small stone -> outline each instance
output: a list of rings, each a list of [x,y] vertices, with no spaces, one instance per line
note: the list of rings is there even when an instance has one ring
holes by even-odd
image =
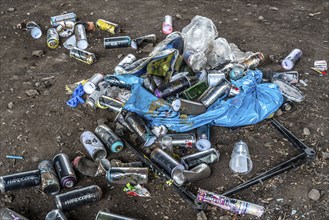
[[[281,111],[283,110],[279,109],[274,113],[278,116],[281,116],[283,112]]]
[[[200,211],[202,212],[197,213],[197,220],[207,220],[207,216],[205,215],[204,211]]]
[[[15,8],[12,7],[7,9],[8,12],[12,12],[15,11]]]
[[[82,127],[78,129],[78,130],[82,132],[83,130],[84,132],[84,128]]]
[[[27,90],[25,93],[30,97],[34,97],[39,95],[39,92],[36,90]]]
[[[270,6],[269,9],[274,11],[278,11],[279,9],[276,7]]]
[[[167,216],[162,217],[165,219],[169,219],[169,217]]]
[[[271,61],[274,62],[275,62],[276,58],[275,60],[275,55],[270,55],[268,56]]]
[[[182,15],[178,14],[176,14],[176,18],[181,19],[182,19]]]
[[[7,107],[9,108],[7,109],[11,109],[9,110],[13,109],[14,105],[13,101],[12,103],[11,101],[10,103],[8,103]]]
[[[262,15],[258,17],[258,19],[259,21],[263,21],[264,19],[264,17]]]
[[[322,152],[322,158],[326,160],[327,159],[329,159],[329,153],[327,152]]]
[[[319,191],[317,189],[313,189],[308,193],[308,197],[313,200],[316,201],[318,201],[319,200],[321,195]]]
[[[118,57],[118,59],[121,59],[124,55],[123,54],[119,54]]]
[[[2,197],[1,200],[2,201],[8,203],[12,203],[12,202],[14,198],[12,195],[4,195],[3,199]]]
[[[219,220],[231,220],[231,217],[227,215],[223,216],[220,216]]]
[[[147,204],[143,204],[143,208],[145,209],[149,207],[148,206]]]
[[[31,158],[32,162],[37,162],[41,159],[39,157],[35,156],[34,156]]]
[[[66,134],[68,137],[72,136],[72,132],[71,134],[70,132]]]
[[[310,135],[310,132],[308,128],[304,128],[303,130],[303,134],[306,136]]]
[[[42,50],[37,50],[32,52],[32,56],[42,57],[42,56],[44,53],[44,51]]]
[[[98,126],[99,125],[105,124],[109,121],[107,119],[103,118],[99,119],[97,121]]]

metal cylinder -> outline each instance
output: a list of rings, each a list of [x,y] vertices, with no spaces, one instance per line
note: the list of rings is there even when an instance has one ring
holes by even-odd
[[[71,21],[75,22],[76,20],[76,14],[72,12],[70,13],[54,16],[53,16],[49,19],[51,19],[50,22],[53,28],[54,27],[55,27],[59,25],[59,22],[66,21]]]
[[[96,220],[135,220],[137,219],[126,217],[124,216],[111,213],[102,211],[99,211],[95,219]]]
[[[0,189],[1,193],[8,192],[6,191],[12,190],[35,186],[39,185],[41,181],[40,175],[40,171],[38,170],[32,170],[34,171],[29,171],[1,176],[0,179]]]
[[[86,100],[86,104],[90,106],[92,109],[96,109],[98,100],[104,95],[106,91],[105,90],[109,87],[109,83],[106,81],[102,81],[98,84],[98,88],[93,91],[87,98]]]
[[[115,70],[114,68],[115,73],[120,74],[124,73],[124,69],[126,65],[133,63],[136,59],[136,57],[132,54],[128,54],[127,56],[123,58],[115,68]]]
[[[98,19],[96,22],[96,27],[101,30],[106,31],[112,34],[118,34],[120,32],[120,28],[118,24],[113,23],[102,19]]]
[[[60,189],[60,184],[54,168],[53,165],[52,161],[48,160],[44,160],[39,163],[38,168],[40,170],[41,176],[42,191],[47,194],[50,195],[54,195],[59,193],[61,188]]]
[[[86,63],[90,65],[96,62],[96,58],[95,54],[81,49],[79,48],[72,48],[70,51],[70,57],[74,58],[82,62]]]
[[[171,144],[172,146],[187,147],[192,147],[194,146],[196,142],[196,138],[194,133],[178,133],[174,134],[167,134],[162,137],[161,142],[163,139],[167,139],[167,141],[169,136],[171,140]]]
[[[130,47],[131,45],[131,38],[128,36],[121,36],[119,37],[114,37],[104,38],[103,43],[104,41],[104,48],[107,49],[119,48],[126,47]]]
[[[59,43],[59,36],[55,28],[50,28],[49,30],[48,28],[47,35],[47,45],[49,48],[54,49],[58,47]]]
[[[88,44],[86,32],[85,27],[83,24],[77,24],[75,25],[75,29],[76,43],[78,48],[83,49],[83,50],[87,48],[89,44]]]
[[[178,175],[179,178],[175,178],[177,179],[176,182],[178,185],[182,185],[186,183],[196,182],[196,181],[204,179],[210,177],[211,173],[211,171],[210,167],[206,164],[203,163],[196,166],[190,170],[183,170],[181,174]]]
[[[229,94],[228,93],[230,89],[230,83],[225,79],[221,79],[221,81],[218,86],[214,87],[201,99],[201,103],[205,105],[207,108],[214,103],[220,98],[221,98],[227,94]]]
[[[99,98],[97,103],[97,107],[102,108],[107,108],[113,110],[115,112],[120,113],[123,107],[124,103],[113,98],[107,96],[103,96]]]
[[[69,158],[66,154],[62,153],[58,154],[53,158],[53,163],[57,174],[59,178],[60,183],[63,188],[71,188],[76,184],[77,180],[77,178],[74,171],[69,159]]]
[[[111,166],[114,167],[142,167],[143,165],[144,164],[140,161],[136,161],[127,163],[123,163],[122,161],[116,159],[112,159],[110,162]]]
[[[150,159],[157,164],[168,173],[172,177],[173,177],[176,171],[174,170],[179,170],[181,171],[185,169],[183,165],[181,164],[176,160],[168,154],[159,148],[156,148],[151,152]]]
[[[193,115],[199,115],[205,113],[207,109],[203,104],[189,100],[178,98],[180,99],[175,99],[172,104],[173,110],[175,111],[179,111],[180,114]]]
[[[81,134],[80,139],[81,142],[84,146],[88,153],[91,157],[93,160],[97,161],[101,159],[106,158],[107,154],[107,152],[103,144],[98,138],[96,135],[89,131],[86,131]]]
[[[123,141],[122,141],[114,131],[107,126],[103,124],[104,125],[99,125],[95,130],[96,135],[100,138],[103,142],[111,151],[116,153],[121,151],[123,149],[124,145]]]
[[[4,208],[0,209],[0,219],[3,220],[27,220],[29,219],[25,217],[8,208]]]
[[[84,205],[98,201],[102,196],[102,192],[101,188],[96,185],[91,185],[93,186],[90,186],[79,189],[74,190],[58,195],[55,196],[55,201],[57,208],[63,210],[63,211],[68,210],[70,210],[76,207]]]
[[[202,163],[209,164],[215,163],[215,162],[219,161],[219,156],[220,156],[219,152],[215,149],[213,148],[209,148],[211,149],[199,152],[193,154],[187,155],[181,158],[181,164],[183,164],[186,169],[190,169]]]
[[[87,95],[88,94],[92,94],[95,90],[96,89],[98,84],[104,79],[104,75],[100,73],[97,73],[95,74],[90,78],[88,80],[83,86],[83,88]]]
[[[129,183],[138,184],[144,184],[148,182],[148,168],[138,167],[111,167],[106,173],[106,179],[107,179],[109,183],[118,184],[125,184]]]
[[[287,70],[291,70],[299,59],[300,59],[302,55],[302,51],[299,49],[295,49],[291,51],[289,55],[285,58],[284,59],[281,64],[284,69]]]
[[[45,218],[45,220],[67,220],[67,218],[61,210],[57,209],[50,211]]]
[[[226,78],[225,73],[220,71],[214,70],[213,71],[209,71],[207,75],[208,83],[209,86],[214,87],[218,85],[221,81],[221,79]]]
[[[210,126],[209,124],[207,125],[203,125],[196,129],[197,137],[196,148],[200,151],[202,151],[210,149],[211,145],[210,140]]]

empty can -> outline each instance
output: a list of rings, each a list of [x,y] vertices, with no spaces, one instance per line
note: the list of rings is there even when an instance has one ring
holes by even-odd
[[[96,127],[95,132],[96,134],[111,151],[116,153],[121,151],[123,149],[124,145],[123,141],[122,141],[114,131],[107,126],[103,124]]]
[[[120,74],[124,73],[124,69],[126,65],[133,63],[136,59],[136,57],[132,54],[128,54],[127,56],[123,58],[115,68],[114,70],[116,74]]]
[[[172,103],[172,107],[174,111],[179,111],[182,116],[182,114],[191,115],[199,115],[204,113],[208,110],[207,109],[203,104],[189,100],[178,98],[180,99],[175,99]]]
[[[55,28],[50,28],[49,30],[48,28],[47,35],[47,45],[49,48],[54,49],[58,47],[59,43],[59,36]]]
[[[215,162],[219,161],[219,156],[220,156],[219,152],[215,149],[214,148],[210,148],[210,149],[185,156],[181,158],[181,164],[183,164],[184,165],[186,169],[190,169],[202,163],[209,164],[215,163]]]
[[[83,49],[83,50],[87,48],[88,47],[88,43],[87,38],[85,27],[84,25],[80,23],[81,24],[77,24],[76,23],[75,28],[76,44],[78,48]]]
[[[96,220],[135,220],[137,219],[127,217],[120,215],[119,215],[112,213],[101,211],[99,211],[95,219]]]
[[[60,183],[63,188],[71,188],[76,184],[77,180],[77,178],[74,171],[69,159],[69,158],[66,154],[62,153],[58,154],[53,158],[53,163],[56,171],[59,178]]]
[[[95,90],[96,89],[98,84],[104,79],[104,75],[100,73],[97,73],[95,74],[90,78],[88,80],[83,86],[83,88],[87,95],[88,94],[92,94]]]
[[[201,99],[201,103],[205,105],[207,108],[218,100],[218,99],[223,97],[229,93],[230,89],[230,84],[227,80],[223,78],[217,87],[212,87],[205,96]]]
[[[106,179],[107,179],[109,183],[118,184],[125,184],[129,183],[136,184],[144,184],[148,182],[148,168],[138,167],[111,167],[106,173]]]
[[[281,64],[284,69],[287,70],[291,70],[299,59],[300,59],[302,55],[302,51],[299,49],[295,49],[291,51],[289,55],[285,58],[284,59]]]
[[[91,157],[93,160],[98,161],[101,159],[106,158],[107,154],[106,149],[105,149],[103,144],[98,138],[96,135],[89,131],[86,131],[81,134],[80,139],[81,142],[84,146],[88,153]]]
[[[40,171],[38,170],[32,170],[34,171],[29,171],[1,176],[0,179],[0,189],[1,193],[8,192],[6,191],[19,189],[27,187],[36,186],[40,184],[41,180],[40,175]]]
[[[82,62],[86,63],[90,65],[96,62],[96,58],[95,54],[81,49],[79,48],[74,48],[70,49],[70,57],[74,58]]]
[[[121,36],[119,37],[112,37],[104,38],[104,48],[106,49],[119,48],[126,47],[130,47],[132,44],[131,38],[128,36]]]
[[[72,12],[71,13],[63,14],[62,15],[52,16],[50,22],[52,26],[53,27],[57,27],[59,24],[59,22],[64,21],[71,21],[75,22],[76,20],[76,14]]]
[[[102,19],[98,19],[96,22],[96,27],[101,30],[106,31],[112,34],[118,34],[120,32],[120,28],[118,24],[113,23]]]
[[[1,208],[0,211],[0,219],[3,220],[27,220],[29,219],[25,217],[8,208]]]
[[[42,191],[47,194],[50,195],[54,195],[59,193],[61,188],[60,189],[60,184],[56,173],[54,169],[52,161],[48,160],[44,160],[39,163],[38,168],[40,170],[41,176]]]
[[[167,134],[162,137],[161,141],[163,141],[165,138],[168,142],[168,140],[171,140],[171,146],[188,147],[186,148],[195,146],[196,140],[195,134],[189,133],[177,133],[175,134]]]
[[[66,216],[64,214],[61,210],[57,209],[50,211],[45,218],[45,220],[67,220]]]

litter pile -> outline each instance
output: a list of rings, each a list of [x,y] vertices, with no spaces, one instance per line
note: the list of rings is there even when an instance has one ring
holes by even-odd
[[[210,126],[236,127],[254,124],[272,116],[280,108],[285,111],[290,110],[293,102],[300,102],[304,100],[303,94],[293,85],[299,82],[298,72],[291,70],[302,54],[302,50],[294,49],[281,63],[286,72],[263,72],[257,68],[266,58],[261,52],[243,52],[234,44],[219,36],[216,26],[210,19],[196,15],[181,32],[173,32],[172,17],[167,15],[162,26],[164,34],[169,34],[166,38],[154,47],[153,51],[146,57],[138,59],[132,54],[127,55],[114,69],[113,74],[96,73],[88,79],[66,86],[66,90],[71,94],[71,98],[67,101],[67,105],[73,108],[84,103],[94,110],[98,108],[116,113],[115,121],[118,128],[134,133],[141,143],[140,147],[131,143],[105,124],[99,125],[93,132],[84,130],[79,139],[91,158],[79,156],[71,161],[65,153],[57,154],[53,159],[41,161],[37,170],[8,175],[0,177],[0,188],[2,193],[10,190],[24,187],[40,185],[45,194],[54,195],[57,208],[49,213],[45,219],[66,219],[63,212],[79,206],[100,200],[102,196],[102,189],[95,185],[85,187],[58,194],[62,188],[73,188],[78,181],[75,172],[91,177],[102,176],[111,184],[122,184],[126,193],[132,196],[151,197],[150,192],[142,185],[149,182],[149,172],[153,171],[170,185],[187,201],[201,211],[207,202],[238,214],[250,214],[260,217],[266,209],[262,206],[230,198],[201,189],[196,196],[187,189],[186,185],[202,179],[211,178],[211,168],[207,165],[218,162],[221,154],[210,143]],[[94,53],[87,51],[88,43],[86,31],[94,31],[98,29],[114,34],[120,33],[120,25],[101,19],[94,22],[78,22],[74,13],[51,17],[51,27],[47,32],[47,44],[49,48],[58,48],[60,38],[68,38],[63,44],[69,51],[70,57],[91,65],[97,61]],[[235,143],[229,166],[233,173],[245,174],[250,172],[253,166],[247,144],[242,140]],[[156,44],[156,38],[153,34],[132,39],[128,36],[110,37],[104,38],[104,49],[128,47],[136,49],[148,43]],[[117,160],[106,160],[108,152],[120,153],[125,147],[133,151],[141,160],[127,163]],[[39,39],[42,34],[40,27],[35,22],[29,22],[26,26],[33,38]],[[99,211],[95,219],[133,219],[110,213]],[[27,219],[9,209],[3,208],[0,213],[1,217]],[[325,74],[326,62],[321,61],[317,66]],[[187,150],[194,153],[186,154]]]

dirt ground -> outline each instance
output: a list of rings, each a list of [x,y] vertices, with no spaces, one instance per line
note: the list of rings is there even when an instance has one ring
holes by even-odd
[[[1,50],[0,95],[1,99],[0,112],[1,118],[0,141],[0,176],[12,173],[36,169],[40,160],[51,159],[59,152],[64,152],[72,159],[76,156],[86,153],[78,138],[84,130],[94,130],[99,119],[106,119],[113,129],[114,115],[104,110],[92,111],[89,107],[81,106],[73,110],[64,103],[70,98],[65,92],[65,85],[79,81],[99,72],[111,74],[116,64],[122,59],[122,54],[134,53],[138,58],[145,57],[152,48],[145,48],[139,51],[127,48],[110,50],[104,50],[102,43],[103,37],[111,36],[105,32],[99,31],[88,33],[89,51],[96,53],[98,60],[95,65],[88,65],[70,58],[65,48],[49,49],[46,44],[46,31],[50,26],[50,17],[65,12],[75,12],[81,21],[94,21],[101,18],[120,24],[123,30],[120,34],[135,37],[155,33],[159,41],[166,37],[161,32],[162,19],[167,14],[173,15],[174,29],[180,31],[196,14],[211,18],[217,27],[220,36],[236,44],[244,51],[261,51],[267,56],[272,55],[262,67],[270,68],[274,70],[282,70],[278,62],[294,48],[300,48],[303,52],[303,57],[295,68],[299,73],[301,79],[307,82],[307,86],[299,85],[306,98],[303,102],[295,105],[293,110],[275,117],[308,145],[317,151],[316,158],[307,164],[287,172],[253,187],[231,196],[266,206],[266,212],[260,219],[276,220],[291,219],[329,219],[329,176],[328,161],[322,157],[322,152],[329,152],[328,134],[329,130],[329,101],[328,74],[323,77],[309,69],[315,60],[329,60],[329,2],[324,0],[307,0],[267,1],[238,0],[230,1],[190,1],[186,0],[170,1],[77,1],[46,1],[0,0],[1,16],[0,28]],[[266,120],[256,125],[234,129],[211,127],[211,141],[221,154],[220,162],[211,165],[212,174],[210,178],[192,184],[189,188],[194,192],[200,187],[217,193],[221,193],[257,174],[297,154],[296,150]],[[140,219],[197,219],[197,212],[191,208],[174,192],[161,181],[153,178],[146,186],[152,194],[150,198],[127,197],[119,185],[109,185],[103,177],[91,178],[79,175],[78,187],[96,184],[102,188],[103,194],[101,201],[66,212],[67,218],[75,220],[93,219],[100,209]],[[49,211],[55,208],[54,197],[43,194],[39,186],[15,191],[10,191],[0,195],[0,207],[8,207],[30,219],[43,219]],[[246,176],[233,175],[228,168],[228,163],[234,142],[241,139],[248,143],[254,167],[251,173]],[[208,219],[256,219],[252,215],[236,216],[210,205],[205,212]],[[39,40],[34,40],[29,33],[15,28],[18,23],[31,20],[40,24],[44,34]],[[126,148],[121,154],[110,154],[109,158],[118,158],[126,162],[137,160]],[[308,198],[308,192],[312,189],[320,190],[321,196],[317,202]],[[23,160],[5,159],[6,154],[24,156]],[[46,53],[41,57],[31,56],[34,50],[42,50]],[[37,90],[38,94],[31,98],[25,93],[29,90]]]

